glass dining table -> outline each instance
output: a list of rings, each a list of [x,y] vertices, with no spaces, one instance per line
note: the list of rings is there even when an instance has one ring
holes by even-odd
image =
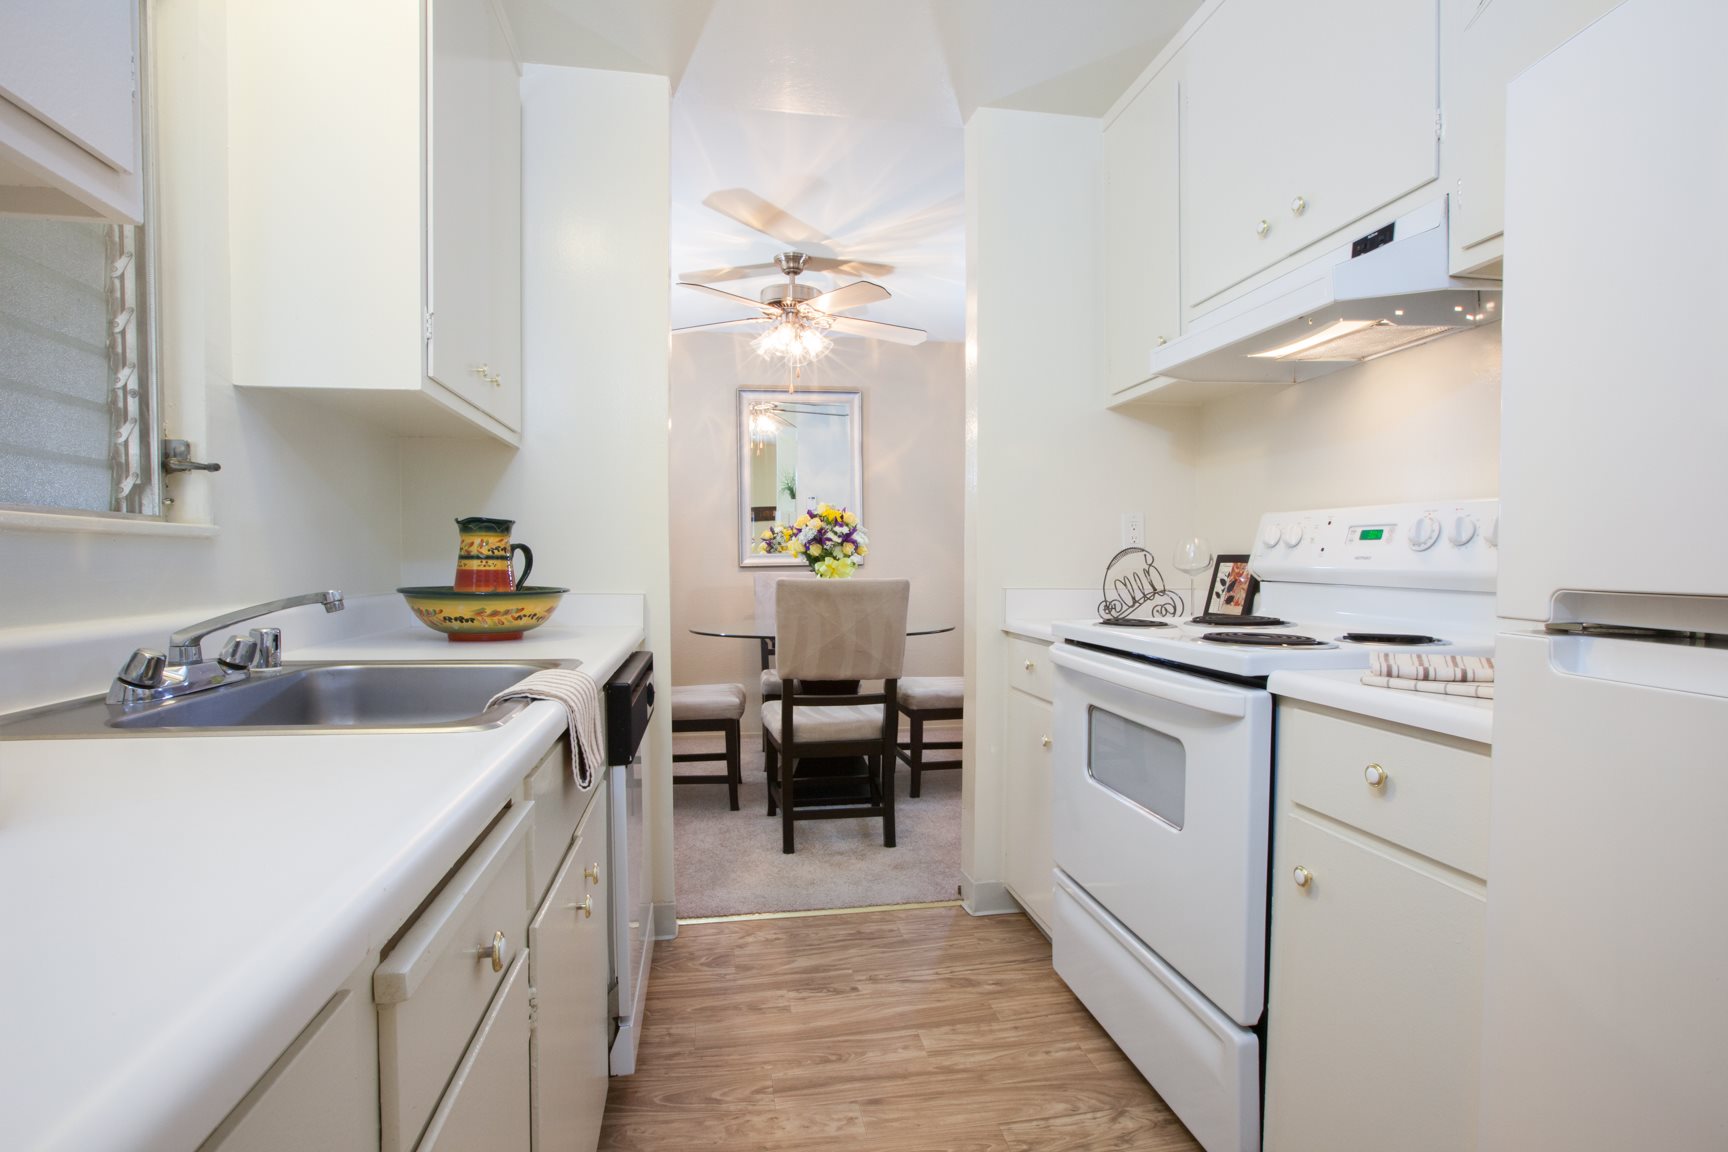
[[[741,618],[718,625],[693,626],[689,630],[692,634],[714,638],[755,640],[760,644],[761,666],[765,671],[773,666],[776,630],[774,617],[769,615]],[[939,623],[925,619],[916,621],[907,628],[907,637],[935,635],[953,631],[956,625]],[[846,692],[857,691],[854,686]]]

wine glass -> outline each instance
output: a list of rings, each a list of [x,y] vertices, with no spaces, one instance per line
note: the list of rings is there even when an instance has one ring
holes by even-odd
[[[1190,595],[1198,588],[1201,575],[1209,571],[1215,561],[1210,543],[1204,538],[1195,536],[1181,540],[1177,545],[1172,560],[1173,566],[1190,577]]]

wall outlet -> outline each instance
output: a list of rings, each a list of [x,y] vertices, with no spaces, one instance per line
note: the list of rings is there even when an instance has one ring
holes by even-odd
[[[1143,547],[1145,539],[1144,516],[1142,512],[1124,512],[1121,517],[1121,547]]]

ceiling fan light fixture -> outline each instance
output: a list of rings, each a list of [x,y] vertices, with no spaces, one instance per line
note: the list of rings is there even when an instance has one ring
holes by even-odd
[[[781,359],[796,367],[815,361],[826,355],[832,349],[832,340],[815,323],[793,312],[784,315],[752,341],[752,348],[764,359]]]

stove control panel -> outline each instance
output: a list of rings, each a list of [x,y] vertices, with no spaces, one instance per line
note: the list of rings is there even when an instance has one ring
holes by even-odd
[[[1260,580],[1491,591],[1494,587],[1498,554],[1498,500],[1486,499],[1356,507],[1267,514],[1263,517],[1249,567]]]

